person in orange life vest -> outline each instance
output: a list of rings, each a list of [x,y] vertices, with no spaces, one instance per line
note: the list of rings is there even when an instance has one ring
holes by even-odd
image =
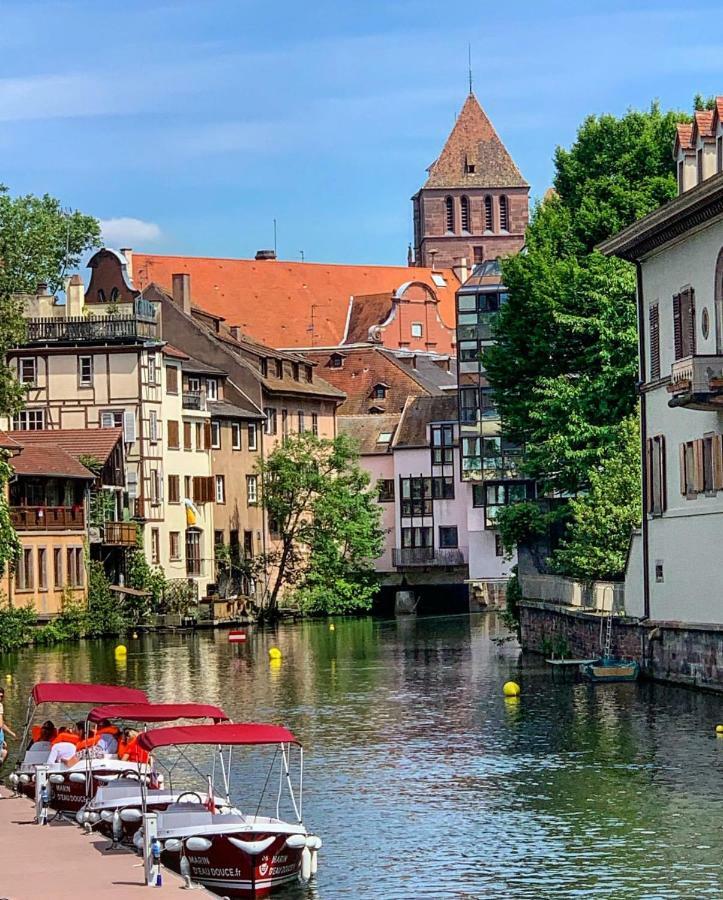
[[[139,763],[144,763],[148,762],[149,756],[148,752],[139,747],[137,742],[139,735],[138,730],[127,728],[124,733],[123,738],[119,746],[118,755],[121,760]]]
[[[51,749],[47,761],[48,766],[59,762],[68,763],[69,759],[74,758],[76,751],[76,745],[79,738],[77,726],[71,723],[61,727],[55,739],[52,743]]]
[[[33,726],[31,734],[31,740],[29,747],[36,751],[50,750],[52,743],[57,735],[57,730],[52,721],[48,720],[41,725]]]
[[[79,742],[76,748],[76,754],[65,763],[69,766],[74,766],[81,758],[101,758],[105,756],[117,756],[119,729],[111,724],[109,720],[102,720],[98,725],[93,736]]]

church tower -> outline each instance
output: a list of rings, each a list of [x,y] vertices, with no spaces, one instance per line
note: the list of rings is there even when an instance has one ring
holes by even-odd
[[[528,186],[474,94],[471,90],[438,159],[429,167],[427,181],[412,199],[414,216],[414,263],[423,267],[453,268],[464,258],[471,264],[511,254],[521,249],[528,220]]]

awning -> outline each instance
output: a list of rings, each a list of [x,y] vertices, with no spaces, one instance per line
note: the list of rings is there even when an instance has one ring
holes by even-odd
[[[157,704],[115,704],[99,706],[91,710],[87,717],[90,722],[97,722],[107,719],[122,719],[126,721],[145,722],[165,722],[180,719],[200,719],[207,718],[218,722],[227,721],[228,717],[221,708],[213,705],[192,703],[168,704],[161,703]]]
[[[97,705],[101,704],[148,703],[147,695],[141,690],[119,686],[102,684],[46,682],[36,684],[32,692],[32,698],[36,704],[51,702],[87,704]]]
[[[156,729],[141,734],[138,739],[138,746],[147,751],[166,746],[199,744],[212,745],[260,745],[286,743],[299,743],[293,734],[284,727],[270,724],[244,723],[238,724],[201,725],[178,726]]]

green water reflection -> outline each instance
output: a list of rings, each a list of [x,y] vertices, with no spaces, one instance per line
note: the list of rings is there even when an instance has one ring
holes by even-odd
[[[143,688],[156,700],[201,700],[222,705],[234,719],[284,722],[302,738],[306,754],[305,820],[324,838],[317,886],[287,891],[286,898],[487,898],[618,898],[639,900],[723,897],[720,827],[723,743],[713,732],[723,713],[719,699],[661,685],[611,685],[594,688],[582,684],[554,683],[539,658],[522,659],[515,645],[498,647],[489,640],[500,628],[494,615],[337,621],[334,632],[323,622],[306,622],[252,634],[246,645],[229,645],[224,632],[142,637],[128,642],[128,660],[116,662],[112,643],[98,642],[0,657],[0,669],[7,692],[6,712],[13,725],[19,723],[30,686],[40,679],[115,681]],[[500,685],[513,675],[524,687],[520,702],[504,702]],[[269,665],[268,649],[275,644],[284,652],[280,667]]]

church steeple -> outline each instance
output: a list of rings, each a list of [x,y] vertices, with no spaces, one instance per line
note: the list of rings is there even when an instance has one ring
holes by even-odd
[[[529,187],[471,89],[470,82],[470,92],[439,156],[428,169],[428,178],[414,198],[415,259],[418,265],[427,266],[433,260],[439,267],[452,267],[463,257],[472,263],[515,252],[522,246],[528,218],[528,197]]]

